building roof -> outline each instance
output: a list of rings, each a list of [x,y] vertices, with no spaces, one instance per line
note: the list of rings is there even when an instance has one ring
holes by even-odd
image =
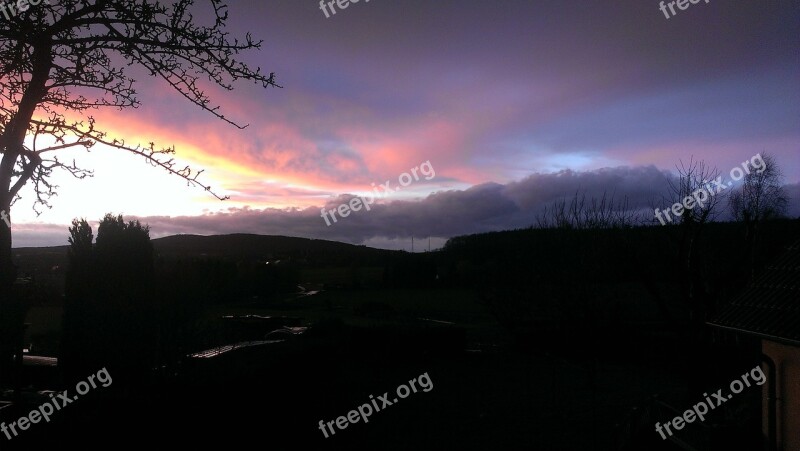
[[[739,296],[721,311],[719,315],[707,324],[710,325],[800,347],[800,240],[787,248],[786,252],[765,268],[762,274]]]

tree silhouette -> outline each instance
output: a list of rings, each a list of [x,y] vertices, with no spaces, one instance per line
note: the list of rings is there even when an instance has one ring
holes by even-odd
[[[91,245],[92,229],[85,220],[74,220],[70,232],[69,266],[67,276],[64,323],[64,344],[61,357],[66,358],[62,367],[67,378],[76,380],[99,368],[106,367],[127,382],[142,381],[153,362],[156,341],[154,252],[149,235],[149,228],[136,221],[125,222],[122,216],[106,214],[99,224],[96,243]]]
[[[750,227],[754,227],[760,222],[780,217],[786,214],[788,202],[788,197],[783,186],[783,174],[773,156],[765,153],[761,158],[764,164],[761,170],[752,170],[744,176],[742,186],[731,194],[729,204],[732,214],[737,221],[742,221]]]
[[[594,229],[617,228],[629,228],[639,221],[638,215],[628,208],[628,200],[625,196],[622,201],[615,203],[614,194],[608,197],[605,191],[601,198],[592,197],[587,203],[586,194],[577,191],[567,205],[565,197],[555,201],[536,216],[536,227],[544,229],[552,228],[565,229]]]
[[[763,165],[759,170],[753,169],[744,176],[742,186],[732,193],[729,199],[729,207],[735,220],[743,223],[745,227],[745,238],[747,257],[750,268],[750,278],[755,277],[756,259],[756,254],[759,247],[759,229],[761,224],[766,221],[782,217],[786,214],[789,198],[783,186],[783,175],[774,156],[765,153],[761,157]]]
[[[677,261],[683,283],[683,295],[688,306],[692,310],[691,317],[695,319],[695,324],[699,329],[703,323],[709,300],[703,284],[705,268],[701,251],[705,226],[716,219],[727,192],[717,190],[712,183],[716,180],[721,180],[721,172],[715,167],[710,166],[701,160],[696,160],[692,157],[687,164],[682,161],[676,167],[677,179],[668,179],[668,196],[665,200],[664,205],[683,204],[692,208],[682,208],[682,213],[676,220],[678,225],[674,239]],[[694,202],[696,195],[706,200]]]
[[[244,127],[225,117],[203,89],[206,84],[232,91],[234,82],[244,80],[266,86],[276,86],[274,76],[267,76],[237,59],[239,52],[261,48],[261,41],[254,41],[248,33],[241,39],[233,38],[226,30],[228,7],[222,0],[207,0],[212,25],[198,25],[194,17],[203,14],[193,0],[160,1],[156,0],[61,0],[48,4],[30,5],[0,23],[0,210],[11,216],[11,206],[19,197],[20,188],[31,183],[35,193],[34,211],[47,206],[58,187],[50,182],[50,176],[59,169],[79,178],[91,176],[92,172],[57,158],[58,151],[71,148],[90,148],[98,143],[140,156],[148,162],[184,179],[190,185],[201,187],[222,199],[197,179],[202,171],[179,166],[173,158],[175,147],[159,147],[155,143],[131,144],[122,137],[110,136],[97,125],[90,111],[101,108],[137,108],[139,104],[134,79],[128,74],[131,66],[143,68],[166,83],[191,103],[224,121],[240,128]],[[12,237],[10,228],[0,221],[0,343],[12,343],[19,328],[4,307],[11,302],[11,287],[16,276],[11,253]],[[9,358],[12,350],[0,345],[0,368]]]
[[[676,203],[685,203],[685,199],[690,198],[696,193],[703,191],[708,193],[711,182],[721,176],[721,172],[715,167],[708,166],[704,161],[691,158],[688,163],[681,162],[676,168],[677,172],[677,180],[668,179],[669,193],[664,205],[672,205]],[[695,203],[692,208],[685,208],[677,221],[686,229],[690,229],[695,225],[701,226],[716,219],[722,201],[726,195],[725,191],[709,193],[706,200],[701,203]]]
[[[64,315],[59,365],[68,380],[75,380],[84,377],[85,369],[90,366],[87,362],[85,350],[90,347],[89,325],[98,319],[90,316],[90,309],[93,259],[93,232],[91,227],[85,219],[78,220],[74,219],[69,230],[68,266],[65,281],[65,292]]]

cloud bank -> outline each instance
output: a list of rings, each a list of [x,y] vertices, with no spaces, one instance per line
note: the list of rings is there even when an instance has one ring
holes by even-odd
[[[590,198],[613,197],[616,203],[627,200],[627,209],[641,213],[642,217],[652,216],[653,207],[664,207],[668,191],[668,181],[672,174],[652,166],[629,167],[622,166],[591,171],[576,171],[566,170],[554,173],[535,174],[507,184],[485,183],[462,190],[439,191],[417,200],[377,201],[369,211],[355,212],[328,227],[320,214],[321,205],[317,207],[274,209],[232,208],[226,211],[196,216],[146,216],[136,218],[150,225],[153,237],[181,234],[214,234],[247,233],[326,239],[385,248],[408,249],[411,236],[425,242],[415,249],[424,249],[430,236],[432,248],[440,247],[448,238],[460,235],[528,227],[535,224],[538,216],[554,202],[572,198],[577,192]],[[39,224],[24,224],[14,228],[15,247],[54,245],[66,245],[67,225]],[[789,214],[793,217],[800,216],[800,183],[785,186],[791,200]],[[324,208],[330,209],[348,201],[355,195],[345,194],[328,200]]]

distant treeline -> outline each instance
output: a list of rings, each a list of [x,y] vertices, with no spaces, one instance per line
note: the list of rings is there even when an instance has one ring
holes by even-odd
[[[789,244],[800,238],[800,220],[774,220],[761,223],[757,236],[741,223],[709,223],[697,228],[683,225],[585,229],[533,228],[451,238],[441,251],[414,254],[380,250],[328,241],[246,235],[204,237],[180,236],[150,241],[148,226],[107,215],[99,225],[96,243],[90,226],[84,220],[72,223],[66,277],[63,355],[65,371],[78,377],[95,366],[123,356],[116,372],[140,380],[146,368],[180,357],[199,341],[201,311],[211,304],[243,301],[253,298],[269,301],[296,291],[304,269],[333,267],[348,268],[355,275],[364,267],[382,271],[375,288],[470,288],[478,290],[491,312],[521,342],[537,341],[545,335],[566,343],[584,340],[613,347],[615,341],[630,340],[630,325],[657,322],[689,325],[702,323],[739,292],[742,288]],[[334,288],[363,289],[355,276],[351,284]]]
[[[757,235],[742,223],[708,223],[699,228],[682,225],[592,229],[528,229],[480,234],[452,238],[436,256],[439,279],[446,286],[471,287],[479,291],[487,307],[518,342],[523,347],[566,353],[581,353],[588,356],[613,355],[629,358],[652,355],[652,348],[663,354],[680,353],[691,363],[702,358],[704,346],[714,346],[705,323],[744,289],[747,284],[790,245],[800,239],[800,220],[778,219],[761,223]]]

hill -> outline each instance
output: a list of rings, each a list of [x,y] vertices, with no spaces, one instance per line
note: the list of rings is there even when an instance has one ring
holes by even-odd
[[[378,264],[390,256],[399,254],[402,252],[383,250],[333,241],[294,237],[245,234],[231,234],[210,236],[190,235],[176,235],[151,240],[159,257],[168,258],[212,257],[233,260],[262,260],[285,259],[300,260],[313,265],[346,265],[356,262],[360,264]],[[50,270],[55,267],[65,268],[68,245],[37,248],[15,248],[13,252],[18,264],[23,272],[36,272]]]

